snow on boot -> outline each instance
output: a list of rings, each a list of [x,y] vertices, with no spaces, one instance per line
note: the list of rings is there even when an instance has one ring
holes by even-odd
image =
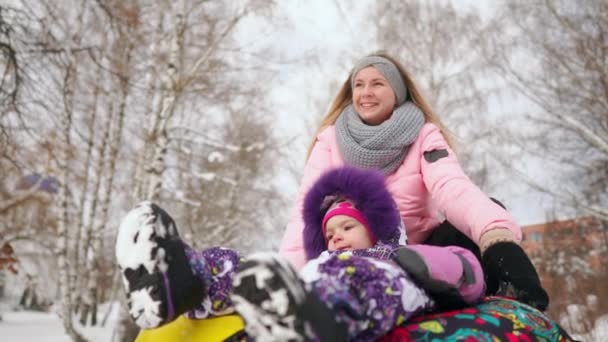
[[[483,273],[480,263],[473,253],[466,249],[454,246],[441,247],[426,245],[411,245],[399,249],[393,252],[393,260],[405,270],[412,278],[436,300],[438,306],[443,310],[454,309],[474,303],[482,297],[485,289]]]
[[[181,314],[189,310],[201,301],[205,293],[203,282],[193,274],[184,249],[189,248],[179,237],[174,220],[160,207],[149,201],[144,201],[131,210],[123,220],[119,228],[116,244],[116,256],[128,298],[129,312],[137,325],[142,328],[154,328],[171,321]]]
[[[252,255],[242,262],[233,282],[233,292],[231,298],[237,311],[245,322],[245,329],[248,335],[256,341],[273,342],[300,341],[347,341],[347,335],[346,326],[336,322],[331,311],[313,294],[306,290],[304,284],[290,265],[273,253],[258,253]]]

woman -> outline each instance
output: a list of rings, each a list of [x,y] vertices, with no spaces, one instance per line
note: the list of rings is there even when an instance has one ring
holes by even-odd
[[[452,149],[448,132],[421,94],[411,77],[395,59],[383,53],[378,53],[363,58],[357,63],[339,91],[328,113],[323,120],[310,148],[295,207],[290,218],[281,245],[280,252],[298,269],[306,262],[302,233],[304,226],[300,215],[304,194],[324,171],[346,164],[358,167],[379,169],[387,175],[387,184],[398,206],[407,231],[409,243],[425,243],[443,245],[459,243],[480,254],[486,277],[488,294],[496,294],[513,297],[544,311],[548,304],[548,296],[542,288],[537,274],[528,257],[518,244],[521,239],[521,228],[503,208],[484,194],[463,172]],[[445,217],[445,222],[441,223],[440,216]]]

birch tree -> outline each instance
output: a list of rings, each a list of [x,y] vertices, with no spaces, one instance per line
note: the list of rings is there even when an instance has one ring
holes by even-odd
[[[72,143],[72,135],[75,107],[75,96],[78,73],[78,58],[75,49],[80,47],[82,34],[83,16],[86,9],[86,2],[81,2],[76,15],[76,22],[72,32],[64,37],[63,46],[66,63],[64,70],[63,87],[63,113],[59,113],[59,127],[61,142],[60,153],[57,161],[60,174],[60,185],[58,207],[59,216],[57,249],[59,273],[59,292],[61,296],[62,309],[61,311],[64,328],[73,341],[81,341],[85,340],[74,326],[72,321],[73,301],[70,290],[71,283],[75,282],[75,277],[71,276],[75,269],[73,265],[77,262],[70,258],[70,252],[75,250],[75,245],[70,246],[70,241],[75,241],[70,238],[69,228],[71,224],[70,185],[72,176],[71,172],[73,152],[72,151],[75,147]]]
[[[31,141],[33,134],[31,121],[35,121],[36,117],[30,115],[25,109],[30,101],[24,93],[28,91],[30,81],[31,61],[44,58],[53,53],[38,47],[43,45],[44,37],[32,28],[40,24],[40,20],[28,12],[12,4],[0,4],[0,163],[1,171],[4,176],[3,182],[15,181],[26,172],[33,169],[36,162],[31,153],[41,147],[42,141],[38,140],[38,143],[28,144],[23,143],[24,140]],[[0,202],[0,214],[5,213],[37,193],[34,186],[31,191],[19,192],[18,196],[10,192],[10,186]],[[48,170],[38,170],[44,172]]]
[[[58,219],[57,227],[56,252],[58,256],[59,284],[62,308],[61,314],[66,331],[73,340],[83,340],[82,336],[73,328],[72,315],[76,302],[81,271],[83,278],[99,280],[96,273],[87,278],[87,269],[77,266],[79,255],[86,254],[90,263],[88,270],[97,270],[102,267],[97,262],[100,250],[98,237],[101,233],[98,228],[92,231],[92,248],[81,242],[82,228],[89,224],[83,219],[87,201],[91,196],[88,189],[88,177],[95,138],[95,118],[97,106],[98,84],[103,78],[104,72],[97,73],[95,77],[88,78],[89,73],[87,67],[93,64],[87,57],[99,37],[91,34],[93,14],[87,1],[61,5],[53,4],[31,7],[26,3],[16,3],[24,17],[40,18],[40,25],[36,25],[36,20],[32,20],[24,31],[33,31],[39,42],[34,45],[50,56],[28,61],[29,50],[17,55],[23,63],[21,71],[23,98],[32,102],[19,102],[21,115],[38,116],[48,120],[21,120],[25,132],[26,144],[38,140],[44,142],[33,146],[49,143],[56,145],[51,149],[57,152],[48,158],[47,172],[53,172],[60,178],[60,193],[54,209],[49,206],[49,210],[57,213]],[[78,148],[82,140],[86,141],[88,147],[82,155]],[[83,47],[82,38],[84,30],[88,30],[87,47]],[[40,136],[56,136],[60,139],[40,139]],[[86,87],[91,79],[96,80],[91,88]],[[120,143],[120,131],[113,136]],[[35,28],[49,28],[38,33]],[[102,171],[98,177],[110,174]],[[83,170],[84,177],[80,177],[79,170]],[[112,188],[111,180],[106,187]],[[83,126],[82,122],[87,122],[89,126]],[[25,158],[18,158],[22,164]],[[30,163],[35,168],[41,167]],[[86,131],[80,129],[88,127]],[[12,133],[19,132],[13,129]]]
[[[171,207],[173,201],[183,204],[173,210],[179,225],[181,217],[198,217],[200,221],[191,223],[196,227],[187,227],[202,234],[206,227],[219,227],[221,231],[237,225],[228,224],[228,220],[237,220],[237,216],[231,216],[228,211],[223,212],[222,221],[206,222],[209,205],[200,201],[221,202],[224,198],[232,198],[232,206],[239,207],[243,204],[238,202],[245,196],[233,196],[229,192],[217,193],[218,198],[194,195],[197,191],[187,193],[182,190],[193,188],[175,180],[190,182],[199,175],[208,174],[207,153],[223,154],[234,162],[233,166],[219,171],[215,180],[223,179],[224,185],[235,181],[230,173],[250,164],[239,158],[245,158],[247,153],[260,155],[272,153],[271,122],[266,119],[264,94],[269,90],[262,84],[272,75],[266,65],[270,60],[243,57],[249,54],[237,45],[235,35],[241,22],[255,16],[265,16],[270,10],[271,2],[244,1],[236,5],[209,3],[200,5],[183,1],[162,3],[163,9],[156,16],[147,53],[154,58],[145,67],[145,82],[152,87],[147,90],[149,110],[147,114],[144,143],[139,151],[135,174],[136,183],[134,193],[136,200],[146,199],[161,200]],[[250,132],[258,137],[257,141],[249,140],[249,144],[257,144],[269,153],[260,153],[259,149],[241,145],[246,143],[241,136],[227,134],[234,122],[248,121],[246,115],[256,119],[248,120]],[[258,195],[281,199],[268,183],[260,182],[263,172],[258,172],[252,177],[263,185],[258,187]],[[234,243],[225,230],[214,243]],[[195,182],[205,192],[214,186],[199,180]],[[180,170],[174,166],[180,160],[189,165],[188,170]],[[266,159],[267,175],[272,176],[271,162]],[[259,214],[264,211],[252,208],[250,212]],[[255,103],[256,110],[247,109]],[[235,115],[236,111],[248,114]],[[241,234],[247,233],[241,228]]]
[[[161,50],[150,52],[166,53],[166,57],[161,62],[156,70],[150,70],[148,77],[154,80],[152,84],[159,84],[152,103],[159,106],[152,109],[152,114],[148,121],[149,125],[144,149],[137,173],[140,184],[136,187],[135,198],[157,199],[162,186],[162,176],[166,168],[166,155],[170,142],[167,133],[170,123],[176,112],[176,103],[186,93],[201,86],[213,93],[202,95],[208,99],[214,95],[218,95],[217,101],[227,96],[221,92],[228,91],[234,92],[235,98],[241,92],[237,84],[230,84],[220,87],[221,83],[209,84],[210,78],[214,76],[229,79],[226,75],[219,75],[223,72],[229,72],[226,53],[221,50],[230,47],[230,37],[240,21],[256,13],[263,12],[269,6],[262,2],[250,1],[242,2],[237,5],[209,4],[198,5],[183,0],[176,2],[163,2],[158,27],[169,27],[168,32],[160,31],[160,35],[170,37],[168,42],[154,42],[151,46]],[[193,26],[197,21],[206,23],[200,29]],[[199,40],[205,44],[199,44],[196,40]]]
[[[16,179],[33,169],[59,178],[60,194],[49,199],[39,212],[31,210],[37,231],[49,220],[47,244],[55,248],[58,256],[61,314],[66,331],[74,341],[83,339],[72,323],[72,316],[79,307],[81,323],[96,322],[97,301],[106,300],[114,261],[111,252],[116,228],[127,208],[143,198],[153,199],[168,207],[180,225],[189,221],[185,228],[192,233],[191,241],[199,246],[225,243],[237,248],[256,243],[249,231],[272,235],[274,227],[265,224],[282,199],[272,184],[273,173],[272,158],[278,145],[272,136],[272,118],[265,99],[273,74],[268,51],[264,49],[245,50],[241,45],[243,24],[252,19],[269,20],[273,3],[266,1],[243,1],[236,3],[182,1],[178,2],[102,1],[75,1],[34,5],[27,2],[15,2],[27,18],[22,32],[31,32],[44,58],[30,58],[34,52],[19,44],[12,44],[20,72],[21,87],[15,98],[27,100],[1,103],[15,113],[11,118],[2,117],[2,128],[6,133],[2,170],[9,170]],[[3,182],[0,209],[13,215],[21,200],[10,193],[10,182]],[[3,83],[14,84],[14,62],[9,57]],[[132,340],[138,330],[123,329],[115,334],[115,340]],[[120,328],[134,327],[127,314]],[[19,196],[35,196],[33,190]],[[214,181],[207,180],[209,174],[214,174]],[[222,215],[209,215],[214,210]]]
[[[158,12],[139,12],[138,22],[149,24],[140,26],[132,34],[136,35],[139,43],[135,52],[140,62],[135,80],[146,86],[134,90],[132,96],[140,101],[144,110],[136,109],[141,115],[136,121],[126,120],[133,128],[129,133],[130,146],[124,146],[126,155],[137,156],[134,173],[133,200],[152,199],[167,207],[182,228],[196,233],[186,240],[195,243],[201,236],[210,236],[209,227],[202,212],[209,209],[205,206],[197,206],[200,197],[188,202],[183,190],[190,188],[182,182],[207,172],[205,165],[197,157],[206,155],[209,141],[219,141],[222,146],[238,145],[240,150],[251,153],[264,154],[233,136],[223,141],[224,131],[231,119],[241,120],[232,114],[233,109],[255,104],[256,110],[248,112],[254,117],[263,117],[265,88],[258,83],[269,77],[264,71],[266,60],[246,59],[248,53],[239,46],[235,36],[238,26],[247,18],[266,15],[272,2],[245,1],[234,4],[211,2],[197,3],[189,1],[158,3]],[[217,234],[214,244],[222,244],[227,241],[240,246],[247,229],[253,229],[257,226],[253,223],[239,231],[236,227],[232,232],[240,232],[242,241],[235,244],[227,238],[230,234]],[[231,202],[233,208],[240,207],[239,196],[223,193],[208,201]],[[269,124],[265,127],[253,126],[261,139],[249,144],[270,142]],[[225,232],[237,218],[230,216],[225,206],[223,221],[215,227]],[[261,185],[254,191],[260,196],[269,195],[268,186],[257,180]],[[217,173],[218,179],[232,180],[227,168]],[[187,217],[203,217],[202,221],[193,222],[191,227],[183,224]],[[185,171],[175,167],[179,159],[191,166]],[[252,222],[260,222],[260,212],[252,208],[250,217],[257,215]],[[235,169],[241,169],[242,159],[233,158]],[[256,75],[250,78],[245,75],[252,71]],[[186,130],[190,141],[184,141]],[[269,177],[272,168],[267,167]],[[259,177],[259,172],[251,177]],[[176,148],[181,145],[186,149]]]
[[[202,248],[218,245],[234,247],[245,253],[254,249],[273,248],[258,237],[272,234],[276,228],[267,220],[260,220],[261,216],[273,217],[284,203],[279,190],[272,186],[273,174],[273,161],[279,152],[273,139],[269,139],[271,126],[262,116],[256,114],[245,108],[234,110],[231,119],[221,125],[217,130],[222,133],[217,140],[197,138],[196,132],[192,132],[183,127],[178,127],[170,131],[170,136],[180,141],[180,160],[171,171],[183,179],[182,185],[174,195],[175,202],[180,204],[174,209],[184,216],[185,226],[196,248]],[[194,152],[197,145],[200,152]],[[230,144],[221,143],[229,140]]]
[[[99,176],[104,183],[102,188],[98,188],[101,192],[96,198],[100,205],[95,207],[96,218],[90,222],[94,229],[90,229],[90,244],[87,256],[87,262],[88,278],[85,293],[85,306],[81,318],[81,322],[86,322],[87,313],[91,315],[91,325],[97,325],[97,307],[99,276],[103,252],[101,247],[103,233],[107,230],[110,205],[113,195],[117,160],[122,141],[123,131],[126,113],[127,100],[130,92],[129,83],[130,79],[131,57],[133,50],[132,38],[122,30],[118,29],[118,36],[112,49],[113,53],[111,67],[120,77],[114,77],[109,81],[114,90],[110,92],[110,100],[112,104],[116,103],[116,116],[112,113],[114,106],[109,106],[110,110],[106,135],[102,143],[102,152],[104,152],[100,157],[100,168],[104,171]]]

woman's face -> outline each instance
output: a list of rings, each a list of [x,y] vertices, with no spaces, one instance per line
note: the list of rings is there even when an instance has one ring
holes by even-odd
[[[359,71],[356,75],[353,84],[352,101],[355,109],[363,121],[369,125],[379,125],[391,116],[396,103],[396,97],[394,92],[386,78],[375,68],[370,66]]]

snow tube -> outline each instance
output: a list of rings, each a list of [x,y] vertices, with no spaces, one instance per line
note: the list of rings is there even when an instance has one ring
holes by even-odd
[[[395,329],[378,342],[417,341],[553,341],[562,342],[575,341],[559,325],[540,311],[530,306],[508,298],[489,296],[476,306],[452,311],[425,315],[413,319],[403,326]]]
[[[562,342],[573,341],[570,336],[553,321],[541,312],[529,306],[513,300],[501,297],[486,297],[481,303],[473,307],[433,314],[429,314],[415,318],[404,325],[395,329],[389,334],[380,340],[381,342],[414,341],[455,341],[459,340],[474,341],[555,341]],[[142,331],[135,342],[157,342],[161,341],[172,342],[182,341],[201,342],[233,342],[246,340],[243,328],[243,322],[238,315],[232,315],[202,320],[190,320],[183,315],[173,322],[157,329]]]
[[[243,329],[245,325],[239,315],[233,314],[231,315],[221,316],[202,320],[188,319],[186,315],[182,315],[174,321],[170,323],[155,329],[142,330],[136,339],[135,342],[209,342],[219,342],[242,341],[245,334]]]

